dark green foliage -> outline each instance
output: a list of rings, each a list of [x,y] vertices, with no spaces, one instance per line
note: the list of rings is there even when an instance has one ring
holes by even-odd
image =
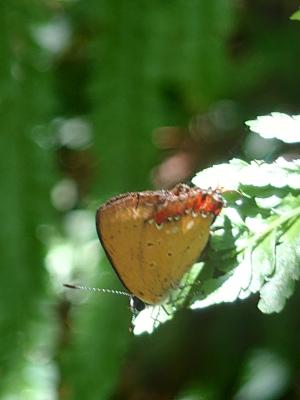
[[[274,111],[286,112],[291,115],[299,113],[300,58],[299,25],[289,19],[299,2],[252,2],[161,0],[14,1],[0,3],[0,169],[1,173],[0,362],[0,398],[41,399],[181,399],[189,395],[196,399],[245,399],[245,384],[253,382],[255,369],[264,377],[277,376],[266,388],[269,398],[252,391],[252,398],[278,399],[299,397],[299,322],[297,281],[299,277],[299,161],[273,162],[274,155],[286,155],[290,160],[299,158],[298,140],[290,134],[282,144],[282,131],[264,133],[276,143],[276,151],[266,144],[265,162],[250,163],[253,156],[246,141],[244,121]],[[227,170],[214,168],[205,172],[223,187],[228,177],[234,177],[235,189],[225,194],[229,205],[215,223],[211,241],[202,262],[195,265],[177,304],[180,312],[172,306],[168,318],[175,317],[150,335],[134,336],[129,332],[131,316],[126,298],[108,295],[88,296],[82,292],[71,293],[62,289],[62,283],[75,282],[113,289],[122,287],[98,244],[94,224],[94,213],[100,203],[116,193],[150,188],[153,183],[154,168],[170,156],[179,154],[193,160],[192,173],[211,165],[215,159]],[[163,126],[187,127],[192,116],[201,121],[198,133],[186,131],[168,146],[158,148],[152,132]],[[234,302],[191,312],[185,306],[197,307],[227,301]],[[198,277],[201,284],[189,287]]]
[[[10,375],[16,371],[31,339],[30,331],[33,320],[41,318],[42,300],[45,296],[45,286],[46,276],[43,263],[43,257],[45,250],[38,232],[40,226],[48,223],[54,217],[49,212],[49,191],[53,180],[50,154],[36,144],[34,129],[50,117],[52,100],[51,79],[49,74],[39,68],[37,60],[42,55],[33,43],[30,32],[30,25],[43,22],[42,7],[35,7],[31,10],[20,6],[18,2],[8,4],[2,2],[0,15],[1,45],[1,104],[0,108],[1,132],[0,145],[1,195],[1,220],[0,243],[1,249],[0,288],[0,330],[1,334],[0,355],[1,384],[3,389]]]

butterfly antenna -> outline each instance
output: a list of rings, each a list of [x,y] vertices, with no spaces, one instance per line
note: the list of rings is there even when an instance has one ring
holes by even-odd
[[[79,289],[88,291],[93,292],[97,292],[106,293],[122,295],[129,297],[132,295],[126,292],[117,290],[101,288],[87,287],[87,286],[68,284],[63,284],[65,287],[73,289]]]

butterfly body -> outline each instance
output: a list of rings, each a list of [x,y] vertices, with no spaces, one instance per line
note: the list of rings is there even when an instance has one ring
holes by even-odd
[[[160,304],[167,298],[171,290],[177,286],[183,276],[197,259],[205,247],[209,237],[210,225],[221,210],[223,204],[221,196],[216,192],[193,188],[183,184],[178,184],[173,190],[150,191],[129,193],[118,196],[108,201],[97,210],[96,221],[98,235],[104,249],[120,279],[132,295],[148,304]]]

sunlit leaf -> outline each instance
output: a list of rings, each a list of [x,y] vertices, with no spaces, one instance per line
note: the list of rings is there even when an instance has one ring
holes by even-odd
[[[254,186],[254,194],[258,195],[261,188],[270,186],[276,188],[283,188],[287,186],[294,189],[300,189],[300,160],[288,161],[281,157],[272,163],[267,163],[263,161],[253,161],[249,164],[242,160],[234,159],[227,163],[216,165],[197,174],[193,180],[194,184],[202,188],[222,188],[225,192],[229,191],[244,190],[245,194],[248,191],[247,186]]]
[[[296,143],[300,141],[300,115],[289,116],[289,115],[277,112],[274,112],[269,115],[256,117],[258,119],[245,122],[250,128],[253,132],[257,133],[261,136],[266,139],[271,139],[275,138],[287,143]]]
[[[293,13],[290,17],[291,20],[296,20],[300,21],[300,10],[297,10],[297,11]]]
[[[278,312],[282,310],[287,299],[293,293],[295,281],[299,279],[300,273],[300,195],[297,191],[300,177],[299,170],[299,161],[289,162],[279,159],[273,163],[254,162],[248,164],[234,160],[229,163],[215,166],[198,174],[194,181],[200,183],[220,175],[222,170],[230,171],[232,176],[227,175],[229,190],[233,188],[243,194],[243,198],[229,203],[227,208],[222,209],[223,220],[219,217],[219,224],[223,224],[223,229],[218,224],[218,230],[212,232],[211,249],[212,256],[205,257],[204,270],[209,266],[219,272],[220,276],[210,278],[203,282],[200,299],[195,296],[191,308],[201,308],[218,303],[234,301],[238,299],[244,299],[255,293],[260,293],[259,309],[265,313]],[[226,219],[230,224],[225,225]],[[275,195],[279,192],[280,196]]]
[[[261,290],[260,294],[261,298],[258,305],[261,311],[267,313],[274,312],[280,312],[284,306],[286,299],[290,297],[294,290],[295,281],[299,279],[300,273],[300,223],[299,214],[283,227],[283,232],[280,237],[280,241],[277,245],[275,251],[275,262],[276,262],[274,274],[267,279]],[[294,202],[294,206],[300,207],[300,197]]]

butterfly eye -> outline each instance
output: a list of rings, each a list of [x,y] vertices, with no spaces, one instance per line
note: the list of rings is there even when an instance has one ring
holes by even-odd
[[[140,312],[144,310],[146,306],[144,302],[137,297],[135,296],[131,296],[130,301],[130,307],[133,314],[133,315],[137,315]]]

